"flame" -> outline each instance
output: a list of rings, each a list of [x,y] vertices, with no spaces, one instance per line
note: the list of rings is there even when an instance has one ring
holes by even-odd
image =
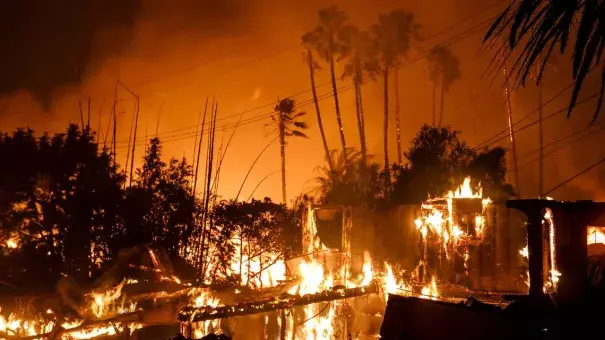
[[[411,294],[411,288],[405,284],[402,280],[397,280],[394,274],[391,266],[385,261],[384,266],[387,273],[383,276],[382,285],[384,292],[384,297],[386,302],[388,299],[388,294],[403,295],[405,296]]]
[[[201,291],[195,290],[190,292],[191,300],[194,307],[210,307],[215,308],[221,305],[220,299],[214,296],[209,292],[205,290]],[[212,333],[219,328],[219,319],[213,320],[208,320],[200,322],[194,324],[192,329],[194,338],[201,338],[207,335]]]
[[[17,249],[19,246],[19,240],[18,236],[13,236],[6,241],[6,247],[10,248],[11,249]]]
[[[478,237],[482,237],[483,235],[484,230],[485,226],[485,221],[483,217],[483,216],[478,215],[476,216],[475,217],[475,230],[476,234]]]
[[[373,278],[373,271],[371,259],[369,252],[367,250],[365,251],[364,252],[364,263],[362,268],[363,276],[362,280],[361,281],[361,286],[366,286],[370,284],[372,282]]]
[[[482,198],[482,188],[480,184],[477,186],[477,190],[478,191],[474,192],[471,187],[471,177],[466,177],[463,182],[463,184],[458,187],[455,191],[451,191],[448,193],[448,197],[459,198]]]
[[[290,288],[289,293],[292,294],[298,294],[302,295],[309,294],[314,294],[324,289],[332,288],[333,282],[333,276],[330,274],[326,276],[324,274],[324,270],[323,265],[313,258],[311,261],[304,261],[299,264],[299,270],[301,274],[302,282],[298,285]]]
[[[519,253],[523,258],[528,259],[529,259],[529,257],[528,246],[526,245],[525,247],[520,250],[519,249]]]
[[[592,244],[601,243],[605,244],[605,233],[602,231],[603,229],[599,227],[589,227],[587,233],[587,244]]]
[[[90,307],[93,314],[98,318],[100,318],[110,313],[113,306],[115,308],[114,302],[120,297],[122,293],[122,289],[126,282],[124,279],[119,285],[112,289],[107,290],[102,293],[91,292],[91,294],[93,301]],[[118,313],[122,313],[130,310],[124,310],[123,306],[120,307]],[[134,309],[131,305],[130,309]]]
[[[421,298],[436,300],[439,298],[440,294],[436,284],[435,277],[432,277],[431,282],[429,285],[423,287],[421,291]]]
[[[548,226],[549,240],[549,261],[550,259],[549,268],[549,282],[545,283],[546,287],[555,291],[556,291],[559,280],[561,273],[557,270],[556,261],[556,253],[555,230],[555,224],[553,218],[553,214],[550,209],[546,209],[544,214],[543,223],[546,223]]]

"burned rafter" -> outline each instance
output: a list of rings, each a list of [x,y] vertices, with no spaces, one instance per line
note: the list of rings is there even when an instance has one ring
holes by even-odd
[[[379,289],[377,283],[373,283],[367,286],[351,288],[339,287],[335,287],[331,290],[323,291],[315,294],[297,295],[287,295],[245,304],[229,305],[217,307],[203,306],[205,307],[187,307],[181,310],[178,317],[179,321],[184,322],[198,322],[254,314],[262,313],[293,308],[310,304],[333,301],[378,293]]]

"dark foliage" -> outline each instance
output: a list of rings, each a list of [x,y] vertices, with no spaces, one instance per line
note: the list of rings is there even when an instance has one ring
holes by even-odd
[[[571,99],[568,115],[572,112],[587,74],[601,63],[602,53],[605,46],[605,2],[596,0],[517,0],[507,7],[494,22],[485,37],[484,41],[500,45],[500,50],[506,46],[512,51],[519,51],[512,70],[516,75],[517,84],[524,85],[535,67],[539,68],[537,82],[541,81],[543,73],[553,53],[557,48],[562,55],[566,51],[572,38],[575,38],[572,62],[573,79],[576,80]],[[596,120],[600,110],[605,89],[605,66],[601,68],[602,81],[599,99],[594,116]],[[498,43],[499,38],[503,38],[508,41],[502,45]]]
[[[429,197],[434,197],[446,193],[459,185],[465,177],[471,176],[474,186],[480,182],[486,195],[494,199],[505,198],[513,193],[512,187],[505,182],[505,150],[501,148],[487,149],[480,151],[474,150],[461,140],[459,132],[446,127],[440,128],[424,125],[413,140],[410,149],[403,154],[407,162],[402,165],[392,165],[387,173],[379,170],[380,166],[374,163],[369,165],[370,176],[365,179],[360,176],[359,167],[361,163],[358,153],[351,149],[349,154],[354,156],[348,166],[342,159],[334,160],[335,170],[330,177],[327,168],[320,167],[321,174],[316,180],[318,184],[317,191],[322,203],[357,205],[365,205],[373,208],[388,207],[395,204],[417,204]],[[384,180],[387,175],[391,181]]]

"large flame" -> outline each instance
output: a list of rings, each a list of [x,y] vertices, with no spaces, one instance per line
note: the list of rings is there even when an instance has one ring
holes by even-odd
[[[461,185],[455,190],[448,193],[448,197],[459,198],[482,198],[483,191],[481,185],[479,184],[476,191],[473,191],[471,187],[471,177],[466,177]]]
[[[101,293],[93,292],[91,294],[93,300],[90,307],[93,314],[98,318],[100,318],[112,312],[116,312],[117,307],[117,313],[121,313],[125,312],[124,307],[124,299],[118,307],[115,303],[122,294],[122,290],[127,280],[123,280],[119,285],[112,289],[108,289]],[[136,305],[132,305],[126,310],[130,311],[136,307]]]

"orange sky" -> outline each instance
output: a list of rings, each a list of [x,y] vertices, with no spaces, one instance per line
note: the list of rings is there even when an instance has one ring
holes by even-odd
[[[164,142],[165,156],[192,158],[197,119],[208,95],[220,102],[216,147],[227,140],[242,111],[246,110],[222,166],[219,195],[232,198],[237,192],[248,169],[263,147],[272,139],[267,117],[277,99],[294,95],[302,110],[308,111],[309,139],[291,139],[287,148],[287,178],[289,199],[312,188],[317,166],[323,162],[323,151],[312,105],[307,70],[302,61],[299,41],[302,34],[315,25],[317,10],[328,5],[318,0],[281,2],[269,0],[252,1],[234,17],[202,19],[214,20],[212,24],[196,26],[191,13],[172,8],[169,12],[161,1],[149,0],[145,2],[135,27],[133,39],[124,53],[91,64],[80,87],[58,89],[50,112],[44,112],[25,90],[0,99],[0,123],[4,130],[27,125],[38,131],[61,131],[70,122],[79,122],[78,100],[92,99],[92,126],[97,129],[100,115],[103,132],[107,127],[116,78],[140,95],[141,105],[135,164],[141,160],[145,135],[154,136],[160,107],[159,136]],[[424,37],[443,32],[416,47],[407,59],[413,62],[399,70],[399,80],[403,147],[405,151],[419,127],[431,118],[431,87],[424,59],[416,60],[419,53],[440,43],[449,41],[467,30],[497,14],[507,2],[470,0],[426,1],[361,0],[356,2],[333,1],[349,14],[350,22],[365,28],[374,22],[378,14],[394,9],[405,9],[415,13]],[[450,46],[461,61],[462,79],[453,85],[445,99],[444,123],[462,131],[462,137],[474,146],[506,127],[504,98],[497,83],[490,87],[491,77],[482,77],[492,55],[489,51],[479,51],[485,28]],[[587,147],[603,138],[597,134],[574,147],[554,154],[547,159],[546,189],[553,186],[599,158]],[[369,151],[382,161],[382,81],[368,83],[363,89]],[[593,106],[574,116],[568,121],[562,114],[545,122],[545,143],[589,124]],[[251,173],[240,198],[246,198],[263,177],[279,169],[279,151],[276,142],[266,152]],[[119,90],[118,112],[125,112],[119,119],[118,158],[124,165],[134,100],[125,90]],[[347,143],[358,148],[352,91],[347,89],[340,97]],[[328,97],[320,102],[329,145],[332,149],[340,147],[332,99]],[[577,198],[599,198],[599,171],[572,184],[575,190],[565,194]],[[521,91],[514,96],[514,115],[521,118],[537,106],[534,89]],[[271,196],[276,201],[280,196],[280,177],[276,172],[257,189],[255,197]],[[519,134],[519,154],[524,155],[537,147],[536,130],[533,126]],[[525,195],[536,195],[536,164],[523,167],[521,175]],[[544,98],[550,98],[571,80],[566,72],[559,82],[549,82],[545,87]],[[391,108],[390,158],[396,160],[394,112]],[[451,29],[447,28],[492,3],[499,3],[482,14]],[[568,96],[545,107],[545,115],[565,106]],[[325,69],[318,74],[317,84],[327,84],[329,77]],[[107,48],[102,34],[96,43],[98,49]],[[330,87],[325,85],[318,88],[318,94],[329,93]],[[348,86],[349,80],[339,81],[339,86]],[[523,161],[532,160],[530,154]]]

